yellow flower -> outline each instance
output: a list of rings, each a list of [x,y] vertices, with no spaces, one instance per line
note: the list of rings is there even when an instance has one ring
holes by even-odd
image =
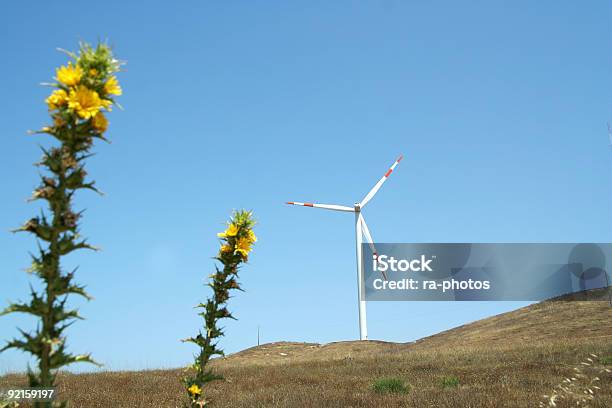
[[[80,81],[83,74],[82,69],[78,66],[73,66],[71,62],[66,66],[62,66],[56,70],[56,79],[63,84],[67,86],[73,86],[77,85]]]
[[[89,70],[89,75],[93,77],[96,77],[98,75],[98,71],[94,68],[93,68]]]
[[[220,251],[223,253],[231,252],[233,248],[229,245],[228,244],[224,244],[223,246],[222,244]]]
[[[257,238],[253,231],[254,230],[249,230],[247,234],[248,234],[247,236],[250,242],[253,243],[257,242]]]
[[[68,98],[68,94],[62,89],[58,89],[53,91],[51,95],[46,99],[46,103],[47,103],[50,110],[54,110],[66,104]]]
[[[68,106],[78,114],[78,116],[84,119],[88,119],[95,116],[103,106],[102,101],[96,91],[91,90],[84,86],[79,86],[76,88],[71,90],[68,99]]]
[[[119,85],[117,78],[115,76],[111,76],[104,85],[104,90],[106,94],[119,95],[123,94],[122,93],[122,89]]]
[[[102,107],[108,111],[111,111],[112,101],[111,101],[107,99],[101,99],[101,103]]]
[[[220,233],[217,234],[219,238],[223,238],[232,237],[236,236],[239,230],[239,229],[236,225],[232,223],[224,232]]]
[[[108,126],[108,121],[106,117],[104,116],[102,112],[100,112],[94,116],[91,120],[91,123],[94,128],[98,133],[102,133],[106,131]]]
[[[247,258],[248,254],[252,249],[251,247],[252,243],[248,237],[244,237],[237,240],[235,252],[239,253],[245,258]]]
[[[192,384],[187,390],[192,396],[200,395],[202,390],[201,389],[197,384]]]

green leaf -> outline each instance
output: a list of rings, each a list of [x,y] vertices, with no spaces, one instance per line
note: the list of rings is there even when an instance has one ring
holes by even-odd
[[[33,355],[38,356],[42,353],[42,338],[40,333],[35,334],[37,335],[32,335],[20,329],[18,329],[24,338],[24,340],[13,339],[13,340],[8,342],[0,351],[1,352],[12,348],[16,348],[28,352]]]
[[[98,252],[99,248],[89,245],[85,240],[78,242],[74,242],[75,235],[68,234],[64,234],[61,239],[58,243],[58,248],[60,255],[65,255],[76,250],[81,249],[88,249],[93,250]]]
[[[50,286],[55,294],[56,296],[60,296],[70,294],[76,294],[81,296],[89,300],[93,298],[85,292],[85,286],[76,285],[71,283],[71,279],[72,280],[77,269],[76,269],[71,272],[65,275],[57,277]]]

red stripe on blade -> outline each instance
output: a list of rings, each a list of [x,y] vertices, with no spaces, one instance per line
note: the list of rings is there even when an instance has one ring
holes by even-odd
[[[304,206],[313,207],[313,204],[311,203],[304,203]]]
[[[390,168],[384,176],[385,177],[387,177],[391,174],[393,170],[391,169]]]

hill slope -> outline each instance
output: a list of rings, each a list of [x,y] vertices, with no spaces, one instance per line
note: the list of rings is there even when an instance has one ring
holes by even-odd
[[[412,343],[394,343],[379,341],[354,341],[336,342],[323,345],[312,343],[280,342],[266,344],[241,351],[225,358],[224,364],[232,365],[273,364],[322,360],[336,360],[346,358],[368,357],[374,354],[388,354],[429,349],[463,348],[474,349],[484,347],[513,347],[527,342],[540,345],[570,341],[578,343],[593,341],[597,342],[612,343],[612,307],[606,302],[570,302],[557,301],[539,303],[464,325],[424,338]]]
[[[543,394],[548,394],[592,353],[599,354],[596,366],[611,362],[602,358],[612,356],[612,309],[607,302],[545,302],[462,326],[412,343],[362,342],[354,341],[325,344],[279,342],[255,347],[215,361],[216,370],[226,377],[209,388],[208,395],[216,407],[507,407],[537,406]],[[61,376],[60,392],[77,407],[180,407],[183,391],[180,385],[182,370],[154,370],[139,372],[112,372]],[[410,386],[410,393],[403,395],[379,395],[372,391],[371,385],[377,378],[399,377]],[[605,372],[600,375],[600,389],[590,407],[612,407],[612,378]],[[21,376],[6,376],[0,380],[0,386],[25,381]],[[444,377],[455,377],[460,381],[457,387],[442,387],[441,382]]]

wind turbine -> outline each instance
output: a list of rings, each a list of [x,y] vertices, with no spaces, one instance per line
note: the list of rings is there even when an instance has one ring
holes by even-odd
[[[356,251],[357,267],[358,308],[359,314],[359,322],[360,340],[367,340],[367,332],[366,303],[362,296],[363,267],[362,258],[362,244],[364,236],[375,257],[378,255],[374,246],[374,242],[361,211],[365,206],[375,195],[388,178],[402,159],[404,155],[401,155],[393,164],[384,175],[374,186],[360,202],[356,203],[351,207],[341,205],[293,202],[287,202],[287,204],[338,211],[349,212],[353,212],[355,216]],[[388,278],[383,274],[385,280]]]

